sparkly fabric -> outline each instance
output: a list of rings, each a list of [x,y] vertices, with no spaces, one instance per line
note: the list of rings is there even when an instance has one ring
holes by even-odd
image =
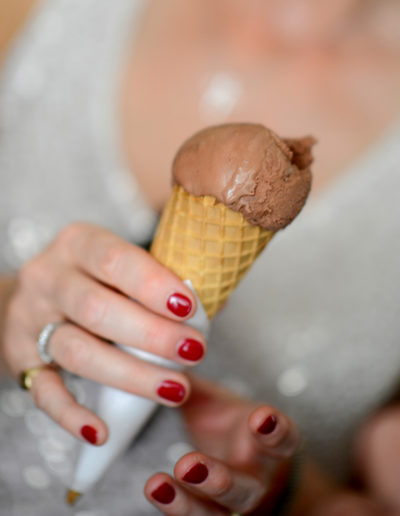
[[[30,23],[14,46],[4,69],[0,89],[0,165],[2,184],[0,211],[0,236],[3,248],[0,257],[0,270],[14,268],[39,251],[66,222],[81,220],[96,222],[111,229],[129,240],[140,242],[147,241],[155,223],[155,216],[143,201],[134,182],[121,157],[117,100],[122,61],[125,56],[124,49],[138,19],[142,4],[141,0],[119,0],[115,3],[104,0],[54,0],[39,3]]]
[[[340,477],[346,473],[348,452],[354,431],[363,418],[386,398],[397,383],[400,365],[399,322],[400,290],[397,285],[400,256],[400,204],[397,197],[400,190],[400,127],[396,127],[343,178],[316,202],[309,204],[301,215],[287,230],[276,236],[215,321],[207,358],[199,370],[247,396],[262,399],[287,411],[299,423],[310,451],[334,474]],[[120,156],[116,104],[119,73],[127,36],[138,22],[142,0],[53,0],[40,3],[11,52],[0,85],[0,270],[13,270],[41,249],[66,222],[78,219],[94,221],[137,243],[150,239],[155,218],[142,199]],[[141,494],[147,476],[158,470],[171,471],[175,460],[191,449],[176,410],[162,409],[123,458],[119,459],[96,489],[82,498],[73,510],[63,505],[63,498],[76,454],[76,442],[35,407],[28,393],[21,391],[12,380],[3,377],[0,388],[0,513],[9,516],[135,516],[159,514]],[[93,407],[96,389],[92,383],[67,376],[68,384],[79,401]]]

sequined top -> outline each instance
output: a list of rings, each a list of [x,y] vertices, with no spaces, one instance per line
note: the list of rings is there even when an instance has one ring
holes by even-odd
[[[397,384],[400,367],[399,320],[400,290],[397,284],[400,261],[400,204],[397,197],[400,190],[400,125],[395,126],[318,200],[308,204],[298,219],[282,233],[277,235],[215,320],[206,359],[200,368],[203,373],[252,398],[263,400],[288,412],[298,422],[310,452],[338,479],[346,474],[352,437],[359,423],[390,394]],[[43,247],[60,228],[73,219],[90,220],[107,227],[133,242],[142,243],[151,237],[156,215],[147,207],[123,161],[115,107],[120,68],[128,35],[138,22],[143,0],[47,0],[40,2],[9,54],[0,85],[0,271],[14,270]],[[11,379],[3,377],[0,392],[0,514],[20,516],[122,516],[159,514],[142,496],[144,482],[156,470],[171,471],[175,461],[191,448],[177,410],[162,409],[127,453],[117,461],[97,488],[83,497],[74,510],[62,504],[76,451],[76,442],[34,406],[28,394],[21,391]],[[79,401],[92,407],[95,393],[92,383],[68,376],[67,383]],[[84,73],[90,61],[91,74]]]

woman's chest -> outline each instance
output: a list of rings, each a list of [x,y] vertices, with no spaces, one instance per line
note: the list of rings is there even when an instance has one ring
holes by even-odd
[[[130,165],[151,203],[159,209],[168,197],[170,182],[170,167],[176,150],[189,135],[207,125],[236,121],[258,121],[285,136],[300,136],[308,133],[317,137],[319,144],[315,147],[314,192],[325,186],[332,178],[357,157],[389,126],[400,111],[400,70],[395,70],[390,62],[386,67],[373,63],[351,69],[348,62],[333,65],[318,56],[308,56],[291,60],[275,57],[245,67],[231,67],[213,54],[208,45],[198,39],[183,41],[177,39],[135,54],[128,64],[126,72],[122,98],[122,116],[124,148]]]

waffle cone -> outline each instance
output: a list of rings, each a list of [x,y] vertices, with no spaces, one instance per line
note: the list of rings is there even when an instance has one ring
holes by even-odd
[[[228,298],[230,294],[274,234],[274,232],[249,224],[240,213],[231,210],[211,196],[196,197],[188,193],[180,186],[175,186],[161,217],[150,252],[156,259],[175,273],[182,279],[190,279],[197,294],[210,320]]]

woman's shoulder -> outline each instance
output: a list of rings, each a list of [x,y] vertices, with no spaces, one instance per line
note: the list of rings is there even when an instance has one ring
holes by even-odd
[[[31,13],[37,3],[37,0],[19,0],[17,3],[11,0],[0,2],[0,66],[12,42],[17,36],[27,19],[29,19]]]

